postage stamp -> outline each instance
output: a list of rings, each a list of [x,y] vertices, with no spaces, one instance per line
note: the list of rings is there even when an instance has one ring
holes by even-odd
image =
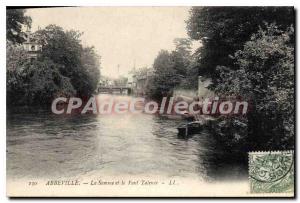
[[[249,152],[249,170],[250,192],[253,193],[294,193],[294,151],[270,151],[268,152]]]

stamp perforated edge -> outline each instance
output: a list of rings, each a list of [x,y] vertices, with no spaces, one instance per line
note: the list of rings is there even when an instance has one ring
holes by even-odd
[[[251,195],[268,196],[273,195],[275,196],[279,194],[284,195],[288,195],[292,194],[288,192],[280,193],[270,192],[266,193],[251,193],[251,187],[250,182],[251,177],[250,176],[250,155],[255,154],[282,154],[283,152],[286,153],[292,153],[293,157],[293,164],[295,164],[294,155],[294,150],[282,150],[266,151],[262,150],[264,151],[252,151],[248,152],[248,182],[249,180],[248,189],[251,194]],[[293,196],[291,197],[295,197],[295,191],[292,192]],[[295,178],[294,181],[296,181]],[[295,185],[294,186],[295,188]]]

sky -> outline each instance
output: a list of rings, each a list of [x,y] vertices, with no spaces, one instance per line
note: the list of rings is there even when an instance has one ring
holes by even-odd
[[[50,24],[55,24],[60,26],[67,30],[74,29],[85,33],[81,38],[83,46],[94,46],[97,52],[101,57],[101,74],[110,77],[127,76],[128,72],[132,69],[135,63],[136,68],[147,67],[151,67],[160,49],[173,50],[174,48],[173,40],[176,38],[187,37],[186,26],[185,22],[188,18],[189,14],[189,7],[74,7],[70,8],[48,8],[28,9],[26,14],[32,17],[32,26],[31,31],[36,31],[39,27],[43,28]]]

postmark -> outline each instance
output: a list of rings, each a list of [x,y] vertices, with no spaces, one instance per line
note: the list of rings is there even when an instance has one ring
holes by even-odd
[[[294,151],[270,151],[268,152],[249,152],[249,170],[250,192],[253,193],[294,193]]]

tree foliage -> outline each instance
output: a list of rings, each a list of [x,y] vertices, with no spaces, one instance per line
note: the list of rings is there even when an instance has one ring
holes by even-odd
[[[69,78],[62,76],[59,71],[60,68],[58,64],[56,64],[49,60],[41,61],[24,61],[24,57],[17,61],[17,67],[10,66],[11,63],[9,58],[7,58],[9,68],[7,70],[7,101],[9,106],[13,104],[21,105],[32,104],[47,104],[51,102],[54,97],[61,96],[69,96],[74,95],[75,91],[71,83]],[[15,59],[13,62],[16,63]]]
[[[6,12],[6,34],[7,40],[13,43],[21,43],[25,41],[26,34],[24,33],[23,28],[25,26],[31,27],[31,21],[32,21],[30,17],[25,15],[25,10],[21,9],[7,9]]]
[[[247,138],[247,145],[251,144],[255,148],[268,147],[278,149],[292,148],[294,141],[294,122],[295,116],[294,91],[294,52],[293,41],[294,31],[292,26],[285,31],[280,30],[276,25],[271,24],[265,29],[260,28],[258,32],[252,35],[250,40],[246,42],[242,50],[237,51],[233,56],[234,64],[240,68],[236,71],[229,67],[219,66],[217,69],[221,77],[216,86],[216,92],[222,95],[238,95],[250,101],[252,107],[247,117],[248,127],[248,134],[244,134]]]
[[[100,75],[100,58],[96,53],[94,47],[83,47],[80,40],[81,33],[77,31],[64,31],[61,27],[54,25],[50,25],[45,28],[33,33],[33,37],[42,45],[42,50],[36,61],[30,61],[26,55],[28,53],[21,47],[8,42],[7,48],[7,79],[8,99],[12,104],[16,103],[25,104],[33,104],[50,103],[52,99],[60,95],[67,96],[76,95],[82,97],[91,95],[97,87]]]
[[[100,62],[101,58],[96,52],[94,47],[86,47],[82,49],[81,59],[82,69],[84,72],[84,77],[81,79],[83,80],[85,79],[88,83],[83,87],[86,88],[88,91],[89,89],[88,94],[90,94],[96,89],[99,82],[100,76],[100,70],[101,64]]]
[[[273,23],[275,22],[279,29],[285,30],[289,26],[294,23],[294,17],[293,13],[294,11],[292,7],[195,7],[191,9],[191,14],[187,24],[188,35],[193,39],[202,41],[202,45],[197,52],[198,54],[197,59],[199,64],[198,69],[199,67],[200,74],[212,77],[213,79],[218,78],[215,68],[219,65],[229,66],[234,69],[239,68],[234,65],[234,62],[230,56],[234,54],[237,50],[241,50],[245,42],[249,40],[253,33],[256,33],[260,27],[264,27],[266,23]]]
[[[64,31],[61,27],[54,25],[49,25],[44,29],[37,31],[35,35],[39,40],[43,47],[41,58],[47,58],[53,61],[53,62],[61,65],[60,72],[63,76],[70,78],[72,84],[78,96],[88,96],[96,89],[97,85],[100,75],[100,57],[96,53],[93,47],[88,47],[84,48],[81,44],[80,37],[83,33],[76,31],[72,30],[68,31]]]
[[[180,81],[183,76],[176,72],[176,70],[174,67],[174,62],[172,56],[169,52],[165,50],[161,50],[158,55],[154,61],[153,67],[154,71],[154,75],[151,81],[151,83],[149,83],[149,90],[150,97],[152,97],[156,99],[159,99],[170,94],[170,91],[177,85],[179,85]]]
[[[153,63],[154,75],[151,80],[148,86],[148,94],[152,97],[158,99],[164,96],[171,95],[174,88],[180,86],[187,88],[195,88],[197,85],[197,72],[195,75],[195,66],[192,66],[193,60],[191,53],[191,40],[186,38],[178,38],[174,40],[175,48],[171,53],[165,50],[161,50],[156,58]]]
[[[251,105],[246,117],[221,117],[213,129],[222,140],[224,145],[246,147],[244,150],[262,150],[266,148],[271,149],[288,149],[293,148],[294,138],[294,70],[294,32],[293,28],[294,20],[294,9],[290,7],[194,7],[187,23],[188,34],[192,39],[201,41],[202,45],[195,54],[196,64],[200,75],[212,78],[213,84],[211,88],[220,96],[233,96],[249,100]]]

